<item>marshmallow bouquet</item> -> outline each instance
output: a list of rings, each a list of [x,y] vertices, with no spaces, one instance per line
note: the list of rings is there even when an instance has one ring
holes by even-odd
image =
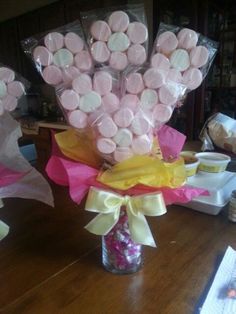
[[[27,81],[12,69],[3,65],[0,65],[0,116],[4,114],[5,110],[6,111],[10,112],[15,110],[21,97],[26,94],[26,90],[29,86],[29,82]]]
[[[169,121],[175,108],[186,93],[197,88],[205,77],[216,52],[216,43],[201,36],[192,30],[161,24],[154,45],[150,60],[144,64],[145,58],[139,63],[132,62],[129,56],[129,48],[139,44],[146,51],[144,44],[147,39],[146,25],[139,20],[133,21],[133,16],[124,11],[117,11],[108,13],[105,20],[95,20],[94,14],[82,14],[83,24],[86,28],[89,48],[94,62],[96,64],[94,72],[81,73],[67,85],[61,85],[56,88],[59,103],[69,124],[81,132],[86,132],[91,128],[95,137],[92,143],[102,158],[112,164],[118,163],[137,155],[153,155],[153,146],[155,139],[153,135],[162,125]],[[126,67],[113,67],[113,53],[121,54],[127,58]],[[103,45],[105,49],[95,49],[94,44]],[[125,46],[125,41],[131,45]],[[142,39],[138,40],[138,33]],[[118,55],[115,60],[119,60]]]
[[[206,192],[201,189],[185,187],[186,176],[183,158],[178,158],[184,142],[185,136],[165,125],[171,117],[175,108],[186,94],[199,86],[207,72],[216,50],[215,44],[206,38],[200,39],[200,35],[191,30],[161,24],[150,58],[148,58],[147,43],[148,35],[143,6],[111,10],[81,13],[81,17],[88,49],[94,68],[87,71],[82,71],[75,77],[63,84],[54,84],[58,102],[71,129],[54,135],[52,139],[53,147],[51,157],[46,168],[47,174],[54,182],[69,187],[71,199],[79,204],[87,196],[85,210],[100,213],[85,228],[91,232],[104,237],[106,251],[116,270],[134,271],[133,265],[140,262],[140,244],[156,246],[144,215],[159,216],[166,212],[165,204],[189,202],[192,198]]]

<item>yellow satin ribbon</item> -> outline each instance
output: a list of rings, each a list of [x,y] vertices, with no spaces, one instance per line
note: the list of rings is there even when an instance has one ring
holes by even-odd
[[[115,225],[118,222],[121,206],[126,206],[130,231],[132,240],[137,243],[156,247],[151,231],[146,220],[145,216],[159,216],[166,213],[166,208],[162,194],[163,193],[158,192],[137,196],[129,197],[131,196],[123,196],[112,192],[96,189],[98,188],[91,187],[86,201],[85,210],[92,212],[100,213],[84,227],[89,231],[97,235],[106,235]]]

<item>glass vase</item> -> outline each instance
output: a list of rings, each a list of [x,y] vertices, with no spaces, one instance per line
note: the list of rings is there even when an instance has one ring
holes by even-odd
[[[131,238],[128,221],[128,217],[125,208],[121,208],[120,213],[119,219],[117,223],[108,234],[102,237],[102,259],[103,265],[105,269],[113,273],[118,274],[127,274],[137,272],[141,268],[143,260],[142,251],[142,245],[134,242]]]

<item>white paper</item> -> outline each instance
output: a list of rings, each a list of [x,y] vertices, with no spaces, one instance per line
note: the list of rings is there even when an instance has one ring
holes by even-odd
[[[0,242],[9,232],[9,228],[5,223],[0,220]]]
[[[218,269],[211,287],[209,291],[206,299],[200,311],[201,314],[236,314],[236,299],[232,299],[227,297],[227,290],[233,280],[236,280],[236,251],[229,247],[228,247],[223,259]]]
[[[29,199],[34,199],[45,203],[51,206],[54,206],[53,195],[49,184],[43,176],[34,168],[30,164],[24,157],[20,152],[18,144],[18,140],[22,135],[19,123],[13,119],[9,113],[5,112],[0,118],[0,163],[4,165],[10,169],[21,172],[26,172],[28,173],[16,182],[8,186],[0,187],[0,198],[13,197],[17,197]]]

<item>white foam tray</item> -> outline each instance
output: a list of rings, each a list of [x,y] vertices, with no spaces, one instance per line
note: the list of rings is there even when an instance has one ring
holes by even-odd
[[[213,173],[199,172],[194,176],[188,178],[186,185],[189,186],[203,188],[209,191],[209,196],[199,196],[193,199],[192,201],[182,205],[189,208],[205,213],[213,215],[217,215],[224,207],[226,207],[229,201],[232,191],[236,189],[236,173],[234,172],[225,171],[217,174]]]

